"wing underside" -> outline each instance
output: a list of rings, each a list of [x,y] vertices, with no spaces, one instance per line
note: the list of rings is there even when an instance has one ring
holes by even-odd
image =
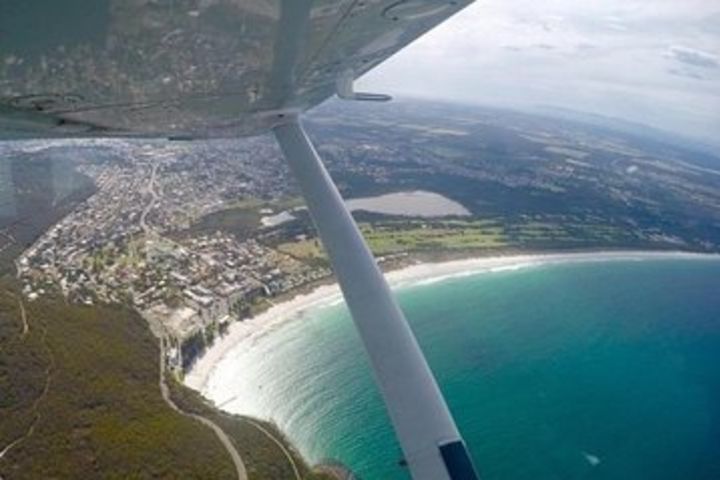
[[[473,0],[436,1],[428,0],[133,0],[66,0],[62,1],[0,2],[0,138],[98,136],[122,136],[196,138],[241,136],[263,132],[273,125],[279,112],[302,111],[319,103],[335,93],[337,77],[350,75],[357,78]]]

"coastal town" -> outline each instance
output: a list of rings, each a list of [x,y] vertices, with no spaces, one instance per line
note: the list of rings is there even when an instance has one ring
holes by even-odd
[[[266,141],[247,140],[231,159],[211,147],[187,150],[182,144],[158,145],[122,142],[109,146],[118,160],[101,162],[81,161],[77,170],[93,179],[97,190],[23,252],[16,263],[24,294],[31,301],[43,295],[59,293],[70,301],[92,305],[96,303],[125,303],[134,306],[149,323],[154,332],[167,342],[168,364],[179,372],[189,367],[198,354],[227,329],[229,323],[249,315],[254,305],[304,284],[326,278],[331,272],[326,266],[308,264],[261,243],[252,236],[243,239],[220,231],[210,233],[187,231],[197,219],[221,209],[240,198],[279,198],[289,190],[284,175]],[[278,221],[272,209],[262,208],[264,223],[271,225]]]
[[[44,296],[60,296],[73,303],[89,305],[121,303],[137,310],[165,343],[168,365],[181,376],[207,347],[235,321],[242,320],[306,286],[331,280],[331,270],[273,139],[267,137],[201,142],[138,140],[31,141],[6,147],[5,155],[17,159],[0,169],[3,214],[20,217],[23,203],[30,216],[59,214],[23,243],[17,221],[0,231],[0,254],[12,244],[24,244],[14,263],[24,296],[31,301]],[[615,249],[681,250],[711,252],[720,249],[717,230],[718,177],[684,159],[685,152],[643,145],[631,140],[562,124],[549,124],[529,116],[474,111],[471,119],[466,112],[436,105],[431,113],[401,104],[394,112],[353,110],[338,104],[315,115],[310,122],[320,138],[319,149],[349,206],[364,211],[356,217],[369,245],[380,260],[407,262],[411,255],[442,259],[507,253]],[[406,136],[384,132],[396,116],[404,120],[396,127],[410,129]],[[83,178],[93,189],[77,201],[69,201]],[[515,150],[494,160],[507,142],[504,136],[512,137]],[[429,202],[439,202],[440,210],[435,216]],[[360,120],[365,128],[349,128]]]

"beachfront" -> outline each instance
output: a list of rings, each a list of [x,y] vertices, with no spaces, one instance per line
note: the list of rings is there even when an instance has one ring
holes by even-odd
[[[447,279],[473,275],[484,272],[492,272],[512,270],[555,263],[612,261],[617,260],[672,259],[699,259],[720,258],[718,255],[682,252],[610,251],[608,252],[564,253],[520,255],[471,258],[437,263],[423,263],[407,266],[387,273],[386,277],[392,288],[396,289],[443,281]],[[255,316],[231,325],[226,335],[221,338],[199,358],[185,376],[184,384],[204,394],[210,378],[214,371],[230,351],[238,347],[250,348],[257,339],[271,333],[289,322],[300,319],[309,311],[342,302],[342,295],[337,284],[319,286],[308,293],[301,293],[285,301],[275,304],[268,309]]]

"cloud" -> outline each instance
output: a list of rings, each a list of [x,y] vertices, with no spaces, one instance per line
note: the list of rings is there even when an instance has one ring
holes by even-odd
[[[517,45],[506,45],[501,47],[508,51],[515,52],[521,52],[525,51],[526,52],[532,50],[532,49],[548,51],[556,50],[557,47],[548,43],[535,43],[537,44],[521,46]]]
[[[599,0],[595,1],[557,0],[479,0],[361,79],[360,88],[403,96],[414,96],[519,108],[547,105],[577,110],[644,123],[658,128],[717,141],[720,136],[720,53],[718,40],[720,12],[718,4],[707,0]]]
[[[703,31],[716,35],[720,35],[720,11],[704,18],[700,22],[700,26]]]
[[[628,27],[621,18],[616,16],[611,15],[606,17],[605,16],[603,23],[604,27],[610,30],[618,32],[624,32],[628,31]]]
[[[706,80],[707,78],[697,72],[686,69],[669,68],[667,71],[669,74],[674,75],[681,77],[690,78],[696,80]]]
[[[588,42],[581,42],[576,45],[576,50],[581,51],[585,51],[592,50],[598,48],[596,47],[598,46]]]
[[[705,68],[716,68],[720,67],[720,60],[717,56],[710,53],[688,47],[680,46],[675,45],[669,48],[666,55],[670,58],[689,65]]]

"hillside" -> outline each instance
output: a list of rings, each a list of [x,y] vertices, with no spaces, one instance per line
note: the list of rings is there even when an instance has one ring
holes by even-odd
[[[139,478],[235,479],[236,473],[229,456],[211,429],[170,409],[163,401],[158,386],[158,347],[144,321],[131,310],[115,306],[84,307],[56,301],[39,301],[26,304],[24,321],[20,302],[10,286],[4,284],[0,292],[0,437],[0,477],[7,479],[70,478]],[[194,395],[186,395],[185,404],[222,418],[223,426],[238,447],[251,479],[296,478],[282,450],[245,420],[223,415],[204,405]],[[309,469],[296,457],[302,473]]]

